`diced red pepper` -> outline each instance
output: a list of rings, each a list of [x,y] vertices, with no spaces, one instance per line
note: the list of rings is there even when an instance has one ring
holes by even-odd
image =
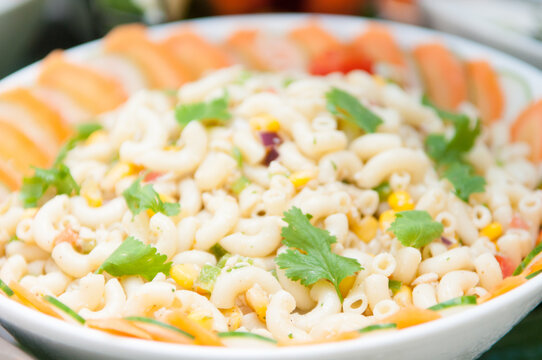
[[[511,276],[515,270],[516,266],[512,261],[510,258],[504,256],[498,255],[495,256],[495,257],[499,264],[504,278]]]
[[[151,171],[152,172],[147,173],[143,180],[143,182],[154,182],[155,180],[163,175],[163,173]]]

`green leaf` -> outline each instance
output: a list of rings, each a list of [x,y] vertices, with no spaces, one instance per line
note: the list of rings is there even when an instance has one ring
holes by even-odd
[[[422,96],[422,104],[433,109],[441,119],[443,119],[453,121],[462,121],[461,119],[467,116],[463,114],[458,114],[447,111],[440,109],[434,104],[431,102],[427,95]]]
[[[396,218],[387,231],[391,231],[404,246],[419,248],[431,243],[435,239],[440,237],[443,231],[443,225],[440,223],[433,220],[427,211],[410,210],[396,213]]]
[[[451,307],[467,305],[475,305],[477,304],[477,300],[476,296],[472,295],[468,296],[462,296],[458,297],[439,303],[428,308],[430,310],[437,311],[449,308]]]
[[[486,182],[484,177],[473,174],[471,167],[460,163],[454,163],[444,172],[443,176],[449,180],[455,188],[454,193],[461,199],[467,203],[471,194],[476,193],[484,192]]]
[[[305,286],[311,285],[322,279],[327,279],[333,284],[342,302],[342,295],[339,289],[340,282],[346,277],[352,275],[363,268],[355,259],[339,256],[331,251],[331,245],[336,242],[336,238],[327,231],[316,227],[311,224],[308,217],[296,206],[285,212],[283,220],[289,225],[282,228],[281,234],[284,239],[282,243],[292,249],[278,255],[275,260],[280,269],[286,269],[286,276],[295,281],[299,280]]]
[[[180,205],[176,203],[163,202],[160,198],[159,194],[153,188],[152,184],[148,184],[144,186],[141,186],[141,178],[138,178],[132,185],[123,192],[123,195],[129,208],[133,215],[137,215],[142,211],[148,209],[156,213],[160,212],[168,216],[176,216],[180,211]]]
[[[394,329],[398,328],[396,327],[398,326],[394,323],[388,323],[384,324],[376,324],[367,326],[357,331],[360,333],[366,333],[379,330]]]
[[[38,202],[48,189],[52,187],[56,189],[56,194],[66,194],[71,195],[74,193],[79,194],[80,187],[75,181],[70,172],[69,168],[64,163],[58,163],[50,169],[35,168],[34,176],[24,178],[22,187],[20,191],[20,197],[25,208],[36,207]]]
[[[48,302],[61,310],[67,314],[75,320],[81,324],[85,324],[85,319],[83,318],[72,309],[68,306],[57,299],[56,298],[49,295],[46,295],[42,297]]]
[[[515,270],[513,274],[514,276],[519,275],[540,252],[542,252],[542,243],[540,243],[525,257]]]
[[[375,132],[377,127],[383,122],[382,119],[360,103],[360,101],[350,94],[337,88],[333,88],[326,93],[327,105],[327,109],[333,114],[340,118],[355,124],[366,132],[371,133]]]
[[[101,274],[104,270],[112,276],[139,275],[143,277],[150,282],[157,274],[161,272],[168,275],[173,262],[167,262],[167,256],[158,253],[155,247],[148,245],[131,236],[126,239],[102,264],[96,273]]]
[[[389,289],[392,290],[392,293],[395,294],[399,291],[402,285],[402,283],[401,281],[393,280],[389,280]]]
[[[216,121],[219,123],[223,123],[231,118],[231,115],[228,110],[228,96],[226,93],[224,96],[212,100],[208,102],[201,102],[189,104],[182,104],[178,106],[175,111],[175,116],[178,123],[183,127],[192,121]]]
[[[76,135],[66,142],[60,150],[54,163],[55,165],[63,162],[67,155],[69,151],[73,149],[79,142],[87,140],[94,132],[103,129],[102,125],[98,123],[84,123],[76,125]]]
[[[198,287],[209,292],[212,292],[217,278],[220,274],[222,270],[220,267],[207,264],[205,264],[202,268],[198,277],[196,281]]]

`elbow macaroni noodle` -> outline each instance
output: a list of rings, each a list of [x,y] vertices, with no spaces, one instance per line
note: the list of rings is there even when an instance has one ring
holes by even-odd
[[[525,149],[498,138],[497,129],[478,139],[468,158],[487,182],[486,191],[463,202],[450,191],[450,183],[440,180],[422,146],[427,131],[444,131],[444,126],[432,110],[420,104],[418,98],[392,84],[380,84],[368,75],[357,71],[344,76],[313,77],[301,75],[286,87],[279,87],[286,74],[254,74],[243,84],[236,83],[242,70],[233,66],[183,86],[178,93],[180,103],[211,100],[227,92],[232,118],[223,124],[211,126],[193,120],[181,128],[176,124],[171,99],[163,93],[143,91],[133,96],[125,105],[103,116],[103,140],[97,143],[81,142],[65,159],[82,188],[80,196],[57,195],[48,198],[36,209],[25,210],[16,196],[9,196],[0,209],[0,279],[6,283],[17,281],[34,294],[55,296],[86,319],[103,319],[127,316],[148,316],[158,318],[176,308],[216,331],[240,330],[271,337],[284,344],[326,340],[377,323],[410,305],[425,309],[458,296],[473,294],[480,297],[498,287],[505,276],[499,263],[504,256],[515,267],[533,249],[542,217],[542,192],[534,190],[539,177],[534,166],[525,159]],[[289,278],[274,262],[274,257],[287,249],[281,243],[282,214],[295,205],[311,216],[311,224],[325,229],[338,240],[330,249],[339,255],[357,260],[363,269],[341,283],[342,300],[331,283],[323,279],[308,287]],[[374,188],[387,181],[393,192],[411,194],[413,209],[426,211],[444,227],[443,237],[421,248],[405,247],[385,228],[381,215],[395,206],[385,201]],[[164,254],[177,270],[176,275],[159,273],[151,282],[137,276],[116,276],[94,273],[128,236],[132,235]],[[347,128],[326,110],[325,94],[333,85],[359,97],[366,106],[384,120],[375,133],[361,135]],[[180,214],[172,216],[146,211],[133,215],[121,193],[144,171],[159,175],[150,181],[161,197],[180,204]],[[262,143],[254,122],[271,119],[281,140],[272,146],[279,156],[265,164],[270,146]],[[209,266],[219,272],[211,287],[205,288],[200,277]],[[84,194],[86,185],[98,187],[99,204]],[[218,246],[233,256],[223,262],[213,254]],[[503,166],[496,166],[496,145],[500,154],[510,149]],[[225,343],[255,345],[254,340],[231,339]],[[248,182],[234,192],[233,185],[243,176]],[[232,153],[234,147],[242,154],[241,167]],[[519,217],[526,226],[520,227],[512,224]],[[399,283],[399,288],[392,291],[390,286]],[[484,139],[493,139],[491,147]]]

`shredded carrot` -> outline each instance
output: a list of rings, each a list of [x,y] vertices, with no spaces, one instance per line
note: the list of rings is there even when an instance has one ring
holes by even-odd
[[[40,297],[37,296],[15,281],[11,281],[8,285],[13,291],[16,296],[26,305],[30,305],[34,308],[43,313],[60,319],[64,319],[55,309],[55,308]]]
[[[193,344],[193,341],[189,338],[173,331],[160,326],[149,323],[133,321],[129,321],[136,327],[140,328],[151,336],[154,340],[158,341],[175,343],[184,344]]]
[[[435,320],[441,318],[441,314],[435,311],[424,309],[419,308],[414,306],[409,306],[399,310],[399,311],[381,320],[380,323],[396,323],[398,329],[401,329],[424,323]]]
[[[168,322],[195,337],[195,343],[200,345],[219,346],[224,346],[224,345],[218,336],[212,331],[205,328],[196,322],[190,319],[180,310],[174,310],[168,316]]]
[[[490,292],[484,296],[483,296],[478,299],[478,303],[482,303],[486,302],[507,292],[523,284],[527,281],[524,276],[513,276],[505,278],[505,279]]]
[[[127,320],[123,319],[115,318],[108,318],[106,319],[90,319],[86,320],[86,326],[92,328],[110,333],[116,335],[127,336],[142,339],[148,340],[152,340],[153,338],[150,334],[143,329],[135,325],[131,322]]]
[[[351,340],[356,339],[360,337],[360,333],[356,331],[347,331],[349,332],[344,332],[336,334],[330,337],[324,339],[320,339],[305,341],[295,341],[295,339],[290,341],[280,341],[276,344],[279,346],[299,346],[319,344],[325,343],[336,342]]]
[[[530,274],[542,269],[542,253],[541,253],[536,256],[536,257],[532,259],[525,269],[524,269],[520,275],[521,276],[527,276]]]

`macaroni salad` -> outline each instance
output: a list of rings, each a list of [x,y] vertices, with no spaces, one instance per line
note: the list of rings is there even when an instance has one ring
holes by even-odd
[[[320,77],[303,74],[249,72],[237,66],[216,71],[175,91],[141,91],[132,96],[124,105],[79,127],[77,135],[65,145],[51,169],[39,169],[0,207],[0,287],[6,296],[49,315],[84,326],[124,336],[186,344],[239,346],[290,345],[350,339],[376,332],[393,331],[440,318],[473,307],[526,282],[541,270],[537,238],[542,212],[542,192],[537,189],[540,170],[527,159],[529,147],[522,143],[508,143],[508,129],[502,122],[483,127],[472,104],[462,104],[462,114],[443,111],[422,97],[362,71]]]

